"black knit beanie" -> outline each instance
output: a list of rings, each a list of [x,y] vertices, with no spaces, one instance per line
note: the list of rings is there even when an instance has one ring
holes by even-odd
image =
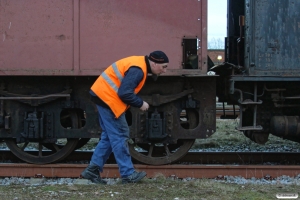
[[[161,51],[155,51],[151,53],[150,52],[149,59],[150,60],[156,63],[168,63],[169,61],[169,60],[165,53]]]

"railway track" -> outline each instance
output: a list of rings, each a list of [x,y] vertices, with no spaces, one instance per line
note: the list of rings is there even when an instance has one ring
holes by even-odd
[[[300,158],[299,153],[288,153],[284,152],[280,153],[276,152],[267,152],[263,153],[259,152],[189,152],[181,159],[174,164],[237,164],[241,165],[248,164],[261,164],[272,163],[288,165],[295,165],[300,163]],[[83,158],[80,160],[85,160],[89,161],[92,155],[92,152],[85,153],[83,152],[78,152],[78,154],[73,154],[66,159],[66,162],[72,162],[78,160],[78,158]],[[111,156],[107,162],[111,164],[115,164],[114,156]],[[139,162],[133,159],[134,164],[143,164]]]
[[[290,176],[292,177],[300,174],[300,166],[297,164],[300,162],[299,153],[269,153],[247,152],[242,153],[230,152],[202,152],[200,153],[190,152],[182,159],[178,163],[171,165],[163,165],[157,166],[143,165],[135,162],[135,168],[138,170],[142,170],[147,172],[147,177],[152,178],[160,174],[164,175],[166,177],[187,178],[185,177],[200,178],[212,178],[221,179],[225,176],[241,176],[245,178],[267,178],[269,179],[284,175]],[[76,152],[69,156],[65,163],[40,165],[23,163],[15,157],[8,151],[1,151],[2,159],[5,157],[11,158],[11,161],[19,163],[4,163],[0,164],[0,177],[33,177],[60,178],[64,177],[73,178],[77,178],[81,172],[88,164],[77,164],[83,162],[87,163],[91,156],[91,152]],[[106,178],[119,178],[118,166],[115,164],[106,164],[102,176]],[[114,163],[114,158],[110,157],[108,163]],[[86,158],[86,162],[81,160]],[[69,164],[71,163],[78,163],[76,164]]]
[[[300,158],[299,153],[277,152],[189,152],[175,164],[237,164],[241,165],[246,164],[264,164],[268,163],[290,165],[296,165],[300,163]],[[66,158],[62,164],[69,163],[88,163],[92,155],[93,151],[75,151],[70,155]],[[8,150],[1,150],[0,152],[1,158],[0,163],[9,163],[7,162],[16,163],[25,163],[18,158]],[[109,157],[107,164],[114,164],[116,163],[113,155]],[[141,164],[139,161],[133,160],[134,164]]]
[[[221,179],[225,176],[240,176],[246,178],[266,178],[270,179],[285,175],[293,177],[300,174],[300,166],[296,165],[169,165],[153,166],[136,164],[135,168],[140,171],[146,171],[148,178],[153,178],[160,174],[164,175],[165,177],[184,178],[188,177],[195,178],[214,178]],[[44,177],[49,178],[79,178],[80,174],[88,164],[49,164],[45,165],[23,164],[4,164],[0,164],[0,177],[33,177],[40,178]],[[103,173],[100,175],[104,178],[120,178],[117,164],[105,164]]]

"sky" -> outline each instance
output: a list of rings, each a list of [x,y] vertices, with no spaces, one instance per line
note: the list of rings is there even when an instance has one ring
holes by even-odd
[[[223,41],[226,36],[226,27],[227,27],[226,23],[227,19],[227,0],[207,0],[208,4],[208,41],[209,41],[213,38],[219,39],[217,38],[221,38]]]

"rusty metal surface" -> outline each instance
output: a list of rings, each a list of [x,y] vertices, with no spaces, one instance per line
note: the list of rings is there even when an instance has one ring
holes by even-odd
[[[223,176],[241,176],[245,178],[262,178],[266,176],[275,178],[276,177],[284,175],[289,176],[297,176],[300,172],[300,166],[285,166],[279,165],[275,166],[257,165],[242,165],[238,166],[228,165],[169,165],[157,166],[135,165],[135,168],[139,171],[146,171],[148,178],[152,178],[159,174],[162,174],[167,177],[173,177],[184,178],[188,177],[197,178],[217,178]],[[74,164],[54,164],[44,165],[22,164],[0,164],[0,177],[31,177],[42,176],[52,178],[64,177],[77,178],[87,165],[83,164],[76,165]],[[118,166],[114,164],[106,164],[104,170],[100,175],[104,178],[115,178],[120,177],[118,170]]]
[[[182,50],[182,37],[196,37],[200,38],[198,56],[200,61],[198,73],[206,73],[207,47],[207,0],[200,0],[187,1],[175,0],[171,2],[167,0],[135,1],[126,0],[122,1],[112,0],[90,1],[69,0],[63,1],[29,0],[25,1],[13,0],[0,0],[0,31],[1,35],[0,48],[0,75],[98,75],[109,65],[116,60],[129,55],[148,55],[151,51],[159,49],[165,51],[170,60],[169,69],[174,69],[169,73],[175,75],[181,74]]]
[[[300,12],[299,14],[300,1],[284,0],[255,0],[257,1],[246,0],[246,45],[245,49],[246,67],[250,69],[250,75],[275,76],[299,76],[300,67],[299,63],[300,63],[299,37],[300,33]]]
[[[73,23],[72,23],[73,13],[72,0],[62,1],[47,1],[31,0],[27,1],[9,0],[0,0],[0,17],[1,21],[0,26],[1,37],[0,46],[0,75],[11,74],[33,74],[42,75],[44,70],[49,70],[47,74],[51,74],[55,71],[70,71],[73,67]]]

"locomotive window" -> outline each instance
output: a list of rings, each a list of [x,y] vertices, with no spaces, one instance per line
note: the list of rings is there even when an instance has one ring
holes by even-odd
[[[182,43],[183,49],[183,56],[182,65],[183,69],[198,69],[198,58],[197,49],[198,39],[196,38],[188,38],[190,39],[184,38]]]

